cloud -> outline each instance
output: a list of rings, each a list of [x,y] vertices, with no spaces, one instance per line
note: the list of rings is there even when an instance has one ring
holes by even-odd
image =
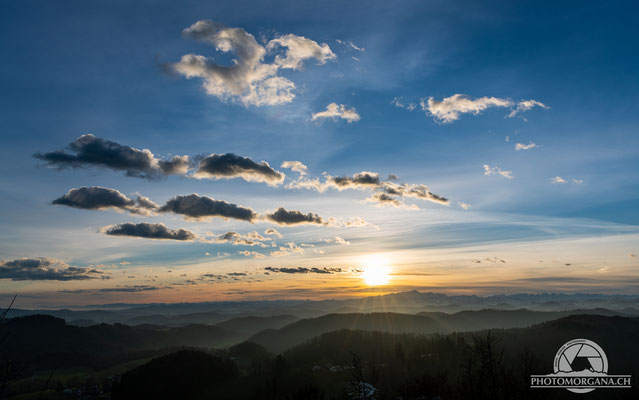
[[[471,208],[471,204],[466,203],[459,201],[461,202],[457,202],[457,203],[462,209],[467,210]]]
[[[303,214],[302,212],[293,210],[289,211],[280,206],[275,212],[266,215],[266,218],[271,221],[281,225],[309,224],[325,224],[322,218],[317,215],[313,213]]]
[[[303,176],[304,175],[306,175],[308,170],[307,166],[302,163],[298,161],[285,161],[281,164],[281,168],[286,168],[298,173]]]
[[[91,268],[83,268],[71,266],[64,262],[53,258],[39,257],[41,258],[25,258],[0,261],[0,279],[9,279],[14,281],[35,280],[54,280],[59,281],[82,280],[96,279],[100,278],[105,279],[109,279],[102,271]]]
[[[398,207],[403,207],[403,203],[398,199],[402,197],[411,197],[429,201],[445,205],[449,205],[449,200],[442,196],[432,193],[426,185],[420,184],[412,184],[396,183],[397,176],[393,174],[389,175],[386,181],[381,180],[377,172],[363,171],[350,176],[334,177],[327,174],[323,183],[317,178],[310,179],[305,177],[301,177],[295,181],[289,183],[286,187],[290,189],[307,189],[316,190],[322,192],[329,188],[333,188],[339,190],[353,189],[362,190],[377,190],[378,192],[369,197],[366,201],[387,205],[394,205]],[[409,206],[409,208],[414,208],[418,206]]]
[[[496,166],[492,167],[488,165],[484,164],[486,165],[483,165],[484,171],[484,175],[487,176],[494,175],[496,174],[508,179],[513,179],[512,172],[512,171],[503,170],[500,168]]]
[[[217,200],[196,194],[184,196],[177,196],[171,199],[157,211],[162,212],[170,212],[184,216],[189,219],[201,220],[216,217],[227,219],[234,219],[252,222],[257,216],[255,212],[249,208],[247,208],[221,200]]]
[[[52,201],[52,205],[62,205],[75,208],[93,210],[113,209],[118,210],[127,211],[133,214],[142,214],[146,215],[150,214],[158,208],[159,206],[146,197],[139,195],[135,200],[130,199],[120,192],[114,189],[97,186],[87,187],[73,188],[64,195]]]
[[[400,208],[404,205],[400,200],[387,194],[382,192],[378,192],[369,197],[364,201],[375,203],[380,206],[391,206]]]
[[[270,238],[266,238],[262,236],[256,232],[251,232],[245,235],[242,235],[234,231],[230,231],[223,234],[214,239],[213,242],[218,243],[231,243],[234,245],[257,246],[263,247],[267,247],[266,244],[262,243],[264,241],[271,240]]]
[[[518,114],[529,110],[536,106],[541,108],[548,109],[549,107],[542,103],[535,100],[532,99],[528,100],[523,100],[518,102],[516,108],[512,110],[508,116],[510,119]]]
[[[321,241],[327,243],[333,243],[343,245],[350,245],[351,243],[341,237],[337,236],[333,237],[335,238],[322,239]]]
[[[574,184],[582,184],[583,182],[583,180],[574,178],[571,179]]]
[[[517,151],[524,150],[528,150],[539,147],[538,145],[537,145],[533,142],[529,142],[529,144],[516,143],[515,146],[515,150]]]
[[[527,111],[536,106],[547,108],[544,104],[535,100],[525,100],[518,102],[505,98],[489,97],[485,96],[477,99],[473,99],[466,95],[460,94],[455,94],[441,100],[437,100],[432,97],[424,98],[420,100],[420,105],[423,111],[432,116],[437,122],[448,123],[458,120],[462,114],[470,114],[477,115],[489,108],[494,107],[510,108],[512,109],[508,117],[513,117],[519,113]]]
[[[243,251],[238,251],[238,254],[241,254],[247,257],[257,258],[255,259],[257,259],[266,257],[262,254],[258,252],[246,250]]]
[[[380,185],[380,181],[379,174],[374,172],[363,171],[353,175],[352,177],[344,176],[346,177],[328,177],[328,181],[335,187],[340,190],[350,188],[358,188],[356,189],[364,188],[377,187]]]
[[[72,293],[76,294],[87,293],[131,293],[138,292],[153,291],[161,289],[173,289],[169,286],[163,287],[147,285],[125,285],[127,286],[114,287],[110,288],[88,289],[64,290],[57,291],[60,293]]]
[[[189,163],[189,156],[176,156],[170,159],[157,159],[150,150],[146,149],[141,150],[99,138],[91,134],[86,134],[81,136],[69,145],[70,153],[62,150],[46,153],[36,153],[33,157],[46,161],[48,165],[59,169],[70,168],[102,167],[125,172],[127,176],[154,179],[173,174],[184,174],[188,171]]]
[[[320,268],[314,267],[309,268],[305,267],[266,267],[265,270],[271,272],[277,273],[292,274],[306,274],[310,273],[321,274],[331,274],[345,272],[343,268],[337,267],[324,267]]]
[[[434,117],[437,122],[449,123],[459,119],[461,114],[468,113],[477,115],[489,107],[509,107],[513,105],[512,101],[508,99],[502,99],[494,97],[483,97],[473,100],[468,96],[461,94],[455,94],[440,101],[430,97],[426,99],[422,99],[420,103],[422,110],[428,113]]]
[[[360,120],[360,116],[355,108],[348,108],[343,104],[339,105],[335,103],[331,103],[327,105],[326,110],[321,112],[313,113],[311,117],[312,121],[329,118],[334,120],[338,118],[344,119],[349,123],[356,122]]]
[[[269,51],[273,50],[279,46],[287,49],[284,57],[278,55],[275,57],[274,64],[278,65],[280,68],[299,69],[303,67],[303,61],[307,59],[316,59],[320,65],[329,60],[335,60],[337,57],[325,42],[320,45],[316,42],[310,39],[292,34],[287,34],[274,39],[269,42],[266,47]]]
[[[100,232],[114,236],[125,236],[152,239],[165,240],[172,240],[187,241],[194,240],[197,236],[193,233],[184,229],[175,230],[169,229],[163,224],[139,223],[123,223],[104,227],[100,229]]]
[[[364,52],[365,50],[365,48],[356,46],[352,41],[343,41],[339,39],[337,39],[336,42],[343,45],[360,52]]]
[[[417,108],[417,104],[412,102],[407,103],[407,104],[403,103],[403,98],[401,97],[394,97],[390,104],[392,104],[399,108],[404,108],[408,110],[408,111],[412,111],[416,109]]]
[[[318,44],[310,39],[290,34],[273,39],[264,46],[260,45],[251,34],[240,28],[230,28],[209,20],[200,20],[183,31],[184,37],[209,43],[222,53],[234,53],[236,57],[231,65],[221,65],[214,62],[212,58],[191,54],[184,55],[179,62],[172,64],[173,70],[188,78],[196,77],[203,79],[203,85],[207,93],[217,97],[223,101],[235,101],[247,105],[261,106],[281,104],[291,102],[295,96],[295,85],[291,80],[277,75],[280,69],[300,69],[304,60],[314,58],[321,64],[336,57],[327,44]],[[279,48],[285,48],[284,56],[278,54],[271,63],[265,61],[266,55],[274,52]]]
[[[275,236],[279,238],[282,238],[282,235],[277,230],[272,228],[269,228],[264,231],[265,236],[266,235],[270,235]]]
[[[551,182],[554,184],[563,184],[567,182],[565,179],[559,176],[558,176],[551,178]]]
[[[212,154],[200,160],[197,171],[193,174],[195,178],[224,179],[241,178],[247,181],[263,182],[273,186],[280,184],[285,178],[284,174],[271,168],[269,164],[264,161],[257,163],[247,157],[240,156],[230,153],[224,154]]]

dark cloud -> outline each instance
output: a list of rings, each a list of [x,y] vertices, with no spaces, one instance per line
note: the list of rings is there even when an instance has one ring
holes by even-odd
[[[352,188],[371,187],[375,187],[379,186],[380,182],[379,175],[376,173],[363,171],[356,174],[351,177],[330,177],[329,181],[339,188]]]
[[[129,286],[124,286],[108,288],[91,289],[87,289],[65,290],[57,291],[60,293],[72,293],[76,294],[87,293],[110,293],[114,292],[118,293],[120,292],[125,293],[140,292],[149,291],[153,291],[161,289],[173,289],[169,286],[165,287],[161,287],[148,285],[127,285]]]
[[[69,152],[62,150],[46,153],[37,153],[33,157],[46,161],[49,166],[60,168],[75,168],[100,167],[123,171],[129,176],[150,179],[156,179],[171,174],[184,174],[188,171],[189,161],[188,156],[176,156],[168,160],[157,159],[152,152],[146,149],[141,150],[99,138],[91,134],[86,134],[81,136],[69,145]]]
[[[280,172],[275,170],[265,161],[258,163],[247,157],[243,157],[230,153],[224,154],[212,154],[201,159],[197,170],[193,176],[200,178],[221,179],[241,178],[247,181],[252,181],[263,182],[272,185],[277,185],[283,182],[285,175]]]
[[[337,267],[324,267],[320,268],[312,267],[311,268],[305,267],[266,267],[265,270],[270,272],[290,274],[306,274],[310,273],[321,274],[331,274],[345,272],[343,268]]]
[[[199,196],[197,193],[185,196],[177,196],[171,199],[163,206],[158,210],[161,212],[171,212],[185,216],[192,219],[204,219],[213,217],[237,219],[252,222],[257,216],[253,210],[246,208],[220,200],[215,200],[205,196]]]
[[[312,213],[304,214],[302,212],[293,210],[294,211],[289,211],[280,206],[274,213],[266,215],[266,218],[272,221],[282,225],[305,224],[325,224],[321,217],[316,214]]]
[[[137,214],[148,214],[157,209],[158,205],[153,202],[144,196],[138,195],[135,200],[130,199],[120,192],[114,189],[96,186],[91,187],[86,187],[74,188],[70,190],[64,195],[52,201],[53,205],[62,205],[75,208],[91,210],[100,210],[110,208],[122,210]]]
[[[79,280],[98,279],[96,278],[109,279],[102,271],[91,268],[82,268],[71,266],[60,260],[42,257],[40,258],[24,258],[13,260],[0,261],[0,279],[10,279],[14,281],[33,280],[55,280],[60,281]]]
[[[137,223],[124,223],[105,227],[100,230],[107,235],[120,236],[126,236],[153,239],[165,239],[185,241],[195,239],[196,235],[189,231],[184,229],[174,230],[169,229],[163,224]]]

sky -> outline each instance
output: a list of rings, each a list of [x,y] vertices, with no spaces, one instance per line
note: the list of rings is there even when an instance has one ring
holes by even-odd
[[[3,4],[0,16],[0,48],[4,56],[0,73],[0,301],[19,295],[18,307],[191,301],[342,298],[409,290],[481,294],[537,292],[636,294],[639,288],[639,65],[636,6],[626,2],[387,1],[355,2],[233,1],[205,2],[136,1],[88,2],[23,1]]]

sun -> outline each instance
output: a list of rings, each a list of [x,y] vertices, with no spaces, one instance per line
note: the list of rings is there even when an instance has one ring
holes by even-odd
[[[365,257],[363,264],[364,264],[362,276],[361,276],[365,283],[370,286],[379,286],[389,284],[391,270],[382,256],[372,255]]]

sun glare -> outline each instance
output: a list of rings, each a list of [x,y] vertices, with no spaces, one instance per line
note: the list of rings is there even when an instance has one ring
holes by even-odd
[[[364,263],[362,278],[367,285],[372,286],[379,286],[388,284],[390,280],[390,273],[391,271],[384,258],[380,256],[369,256],[365,258]]]

